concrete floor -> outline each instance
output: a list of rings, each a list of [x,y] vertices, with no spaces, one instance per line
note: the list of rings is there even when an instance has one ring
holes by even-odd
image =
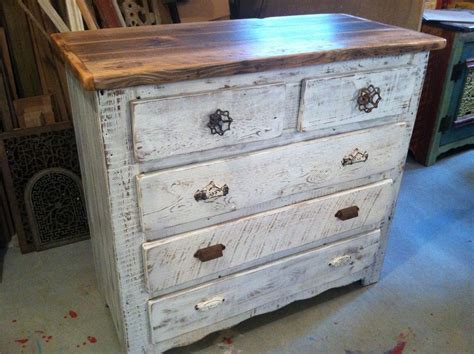
[[[380,283],[364,288],[356,284],[344,288],[332,290],[312,299],[292,304],[278,311],[248,320],[229,330],[214,334],[189,347],[171,350],[168,354],[187,353],[231,354],[290,353],[339,353],[343,354],[370,353],[474,353],[474,257],[472,240],[474,236],[474,151],[466,151],[444,159],[429,169],[409,161],[403,183],[384,268]],[[119,346],[110,316],[96,289],[90,243],[84,242],[21,257],[17,248],[10,248],[4,257],[3,276],[0,285],[0,353],[120,353]]]

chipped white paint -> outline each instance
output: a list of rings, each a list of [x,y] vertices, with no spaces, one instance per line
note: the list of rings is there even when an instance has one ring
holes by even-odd
[[[236,267],[243,265],[252,266],[263,263],[293,252],[295,248],[303,246],[307,248],[314,247],[328,240],[332,236],[352,230],[357,230],[366,225],[376,225],[382,221],[389,210],[393,197],[392,179],[281,208],[268,211],[226,223],[143,244],[147,285],[152,295],[167,288],[172,291],[174,286],[185,284],[190,281],[211,275],[215,278],[230,273]],[[203,263],[193,256],[196,251],[217,244],[222,244],[226,247],[222,257]],[[335,215],[337,211],[355,205],[359,207],[359,217],[344,221],[339,220]]]
[[[133,131],[135,155],[140,162],[193,152],[210,150],[215,148],[240,144],[263,140],[276,137],[282,134],[285,111],[285,85],[277,84],[235,89],[227,89],[195,94],[156,99],[138,100],[132,102]],[[214,113],[219,109],[228,112],[233,121],[229,130],[222,135],[212,134],[208,126],[210,115]]]
[[[374,256],[379,245],[380,231],[376,230],[368,234],[281,259],[277,261],[187,290],[160,297],[149,302],[149,311],[152,330],[152,341],[156,343],[177,337],[184,333],[200,330],[203,337],[207,334],[206,327],[249,310],[279,299],[283,305],[287,297],[312,287],[318,286],[345,277],[362,270],[374,263]],[[196,311],[195,307],[198,302],[216,297],[226,298],[219,306],[209,311]],[[330,260],[338,256],[348,254],[353,255],[353,263],[334,268],[328,265]]]
[[[299,131],[308,131],[322,129],[352,123],[371,120],[391,115],[401,115],[408,111],[416,82],[420,78],[416,75],[417,67],[405,66],[398,68],[386,69],[368,73],[359,73],[325,78],[307,79],[303,80],[298,126]],[[379,88],[382,99],[377,107],[368,113],[359,110],[357,100],[360,90],[369,86],[373,85]]]
[[[262,151],[237,157],[146,174],[138,177],[138,189],[144,232],[152,234],[158,234],[167,228],[202,219],[209,225],[214,223],[213,217],[228,214],[227,221],[233,217],[231,212],[255,206],[293,194],[301,194],[300,201],[308,199],[304,192],[360,178],[391,169],[403,164],[406,154],[406,144],[411,131],[404,122],[392,125],[314,140]],[[227,185],[229,189],[228,194],[210,203],[197,202],[194,197],[196,191],[209,184],[210,180],[219,185]],[[343,166],[341,159],[356,148],[367,151],[370,156],[365,163]]]
[[[68,76],[75,127],[92,237],[94,255],[100,288],[110,308],[124,352],[136,354],[157,353],[198,340],[207,334],[236,324],[252,316],[274,310],[291,302],[310,297],[329,289],[362,280],[365,285],[377,281],[383,261],[389,221],[400,183],[401,173],[416,112],[427,60],[427,53],[414,53],[399,56],[371,58],[306,67],[158,85],[151,85],[92,93],[83,91],[72,75]],[[269,245],[280,247],[277,243],[263,243],[260,258],[258,252],[249,258],[232,258],[240,265],[225,269],[220,280],[213,279],[217,273],[192,273],[189,281],[158,291],[159,297],[154,299],[145,286],[145,273],[142,247],[147,240],[169,237],[169,246],[181,238],[196,241],[187,235],[197,231],[203,241],[210,230],[223,230],[227,227],[236,228],[242,217],[242,223],[258,220],[256,213],[266,215],[279,208],[297,211],[302,209],[289,207],[294,203],[317,203],[315,199],[381,182],[385,179],[393,180],[392,197],[375,213],[371,211],[366,223],[352,224],[358,218],[345,221],[349,227],[339,229],[330,222],[323,228],[323,234],[312,241],[307,232],[300,233],[309,237],[298,246],[279,233],[282,246],[278,252],[266,249]],[[164,157],[155,151],[139,162],[135,156],[133,130],[152,145],[158,131],[142,134],[141,125],[158,129],[161,122],[136,121],[133,128],[131,106],[143,102],[180,97],[228,94],[239,95],[254,86],[256,90],[271,88],[268,95],[262,95],[263,108],[280,112],[267,135],[258,136],[253,129],[258,126],[267,127],[262,121],[266,117],[260,115],[242,128],[249,129],[249,141],[245,141],[245,134],[217,143],[204,141],[183,145],[187,152],[171,153]],[[298,114],[306,110],[300,106],[302,80],[327,80],[356,74],[366,76],[376,72],[397,70],[409,66],[412,73],[414,85],[408,109],[399,114],[394,111],[373,119],[347,119],[304,132],[297,131]],[[222,212],[210,209],[207,218],[198,207],[210,208],[214,203],[192,201],[197,205],[186,210],[189,215],[198,214],[199,220],[189,221],[176,208],[172,210],[175,220],[184,224],[144,233],[141,226],[136,179],[138,175],[160,176],[165,187],[179,180],[190,184],[174,187],[187,198],[213,180],[219,187],[227,183],[219,177],[232,177],[228,195],[217,200],[224,200]],[[366,247],[360,261],[350,253],[356,251],[340,246],[340,252],[331,252],[340,245],[356,242],[355,233],[368,233],[366,240],[377,238],[377,242]],[[356,148],[369,152],[368,161],[342,168],[341,160]],[[246,183],[257,187],[243,190],[249,201],[242,200],[232,209],[235,187],[240,173]],[[356,269],[349,263],[334,268],[328,264],[348,254],[355,262]],[[194,307],[211,300],[208,311],[198,311]],[[247,230],[249,254],[254,241],[252,230]],[[386,198],[383,191],[373,204],[375,209]],[[287,282],[277,288],[271,288],[270,279]],[[228,101],[233,110],[248,109],[243,105]],[[152,194],[157,198],[169,198],[153,189]],[[320,208],[314,218],[319,219],[326,211]],[[298,152],[295,164],[290,156],[293,151]],[[283,162],[288,163],[286,171],[277,166]],[[381,229],[380,238],[369,231]],[[216,297],[225,299],[216,308]],[[194,316],[202,316],[203,321],[193,321]],[[303,223],[309,228],[311,223],[307,217]],[[320,124],[315,114],[304,118],[315,119]],[[372,216],[379,221],[369,225]],[[166,309],[177,310],[175,314],[167,313]],[[337,161],[339,170],[332,166],[333,161]],[[330,245],[318,249],[324,241]],[[164,143],[168,150],[173,141]],[[180,318],[184,322],[178,326],[176,321]],[[265,225],[258,225],[258,230],[264,230]],[[197,122],[186,121],[188,127]],[[280,197],[274,190],[284,191]],[[161,145],[154,144],[151,151]],[[288,214],[284,220],[292,220]],[[228,224],[215,225],[233,220]]]

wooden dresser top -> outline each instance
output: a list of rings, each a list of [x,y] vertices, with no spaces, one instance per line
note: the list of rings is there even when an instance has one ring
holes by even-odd
[[[342,14],[312,15],[170,25],[106,29],[93,31],[61,33],[52,35],[56,48],[69,65],[86,90],[122,88],[146,84],[153,84],[288,68],[369,57],[439,49],[445,47],[445,39]]]

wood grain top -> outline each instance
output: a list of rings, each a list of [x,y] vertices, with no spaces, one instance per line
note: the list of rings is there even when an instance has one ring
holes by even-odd
[[[169,25],[105,29],[93,31],[60,33],[52,35],[56,48],[69,65],[86,90],[123,88],[133,86],[257,72],[369,57],[439,49],[445,47],[445,40],[438,37],[370,21],[344,14],[311,15]]]

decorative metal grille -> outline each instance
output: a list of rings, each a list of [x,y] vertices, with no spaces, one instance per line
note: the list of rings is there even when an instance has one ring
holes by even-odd
[[[25,202],[35,245],[37,249],[42,249],[51,247],[70,242],[72,240],[78,240],[87,238],[89,234],[86,211],[84,205],[84,201],[80,179],[73,173],[67,170],[60,168],[53,168],[40,171],[28,182],[25,192]]]
[[[38,133],[33,133],[29,135],[4,138],[3,142],[5,146],[6,157],[12,178],[14,190],[21,220],[24,231],[25,240],[30,249],[22,251],[32,250],[35,248],[33,234],[29,224],[25,202],[24,194],[27,183],[38,172],[45,169],[59,167],[70,171],[80,177],[80,170],[75,139],[73,129],[68,128],[55,131],[51,131]]]
[[[474,76],[474,66],[469,66],[468,71],[466,79],[458,113],[456,120],[462,120],[472,116],[474,116],[474,80],[473,82]]]

